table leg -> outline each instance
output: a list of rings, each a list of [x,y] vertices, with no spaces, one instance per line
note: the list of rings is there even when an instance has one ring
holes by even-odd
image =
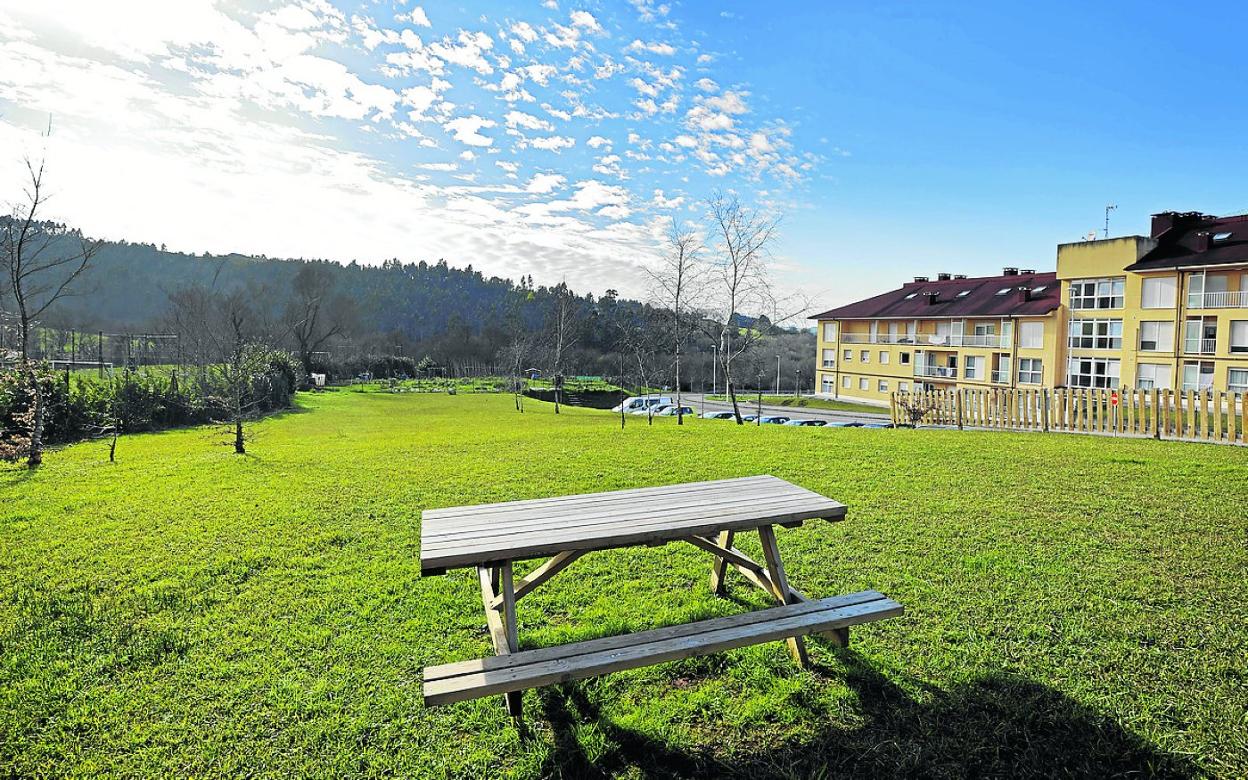
[[[770,579],[775,588],[774,595],[781,604],[797,603],[799,599],[792,593],[781,561],[773,526],[759,526],[760,540]],[[800,667],[807,668],[810,663],[804,640],[800,635],[786,640],[791,654]]]
[[[511,561],[505,561],[499,568],[499,576],[503,606],[503,622],[508,651],[513,653],[519,651],[514,585],[513,566]],[[507,711],[515,719],[518,729],[521,723],[522,715],[522,692],[517,691],[505,694]]]
[[[710,586],[713,593],[719,597],[727,594],[725,578],[728,562],[723,556],[717,556],[713,564],[710,581]],[[718,543],[721,547],[732,548],[734,540],[734,532],[729,530],[719,533]]]

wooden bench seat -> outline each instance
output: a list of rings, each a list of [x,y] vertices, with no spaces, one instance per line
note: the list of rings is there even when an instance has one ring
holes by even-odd
[[[762,610],[630,634],[429,667],[424,670],[423,696],[426,706],[439,705],[590,677],[782,639],[833,630],[900,615],[904,607],[880,593],[870,590],[848,595],[779,606]]]

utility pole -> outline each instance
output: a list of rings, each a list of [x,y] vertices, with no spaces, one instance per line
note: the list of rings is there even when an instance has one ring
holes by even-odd
[[[778,353],[776,357],[777,359],[776,386],[775,394],[780,396],[781,372],[781,357]]]

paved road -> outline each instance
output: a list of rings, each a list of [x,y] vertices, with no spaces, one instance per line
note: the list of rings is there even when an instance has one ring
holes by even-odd
[[[879,414],[820,409],[807,407],[791,407],[763,404],[763,414],[781,414],[790,418],[821,419],[830,422],[888,422],[890,418],[883,408]],[[706,411],[731,410],[731,404],[726,401],[703,401],[702,396],[695,394],[684,394],[685,403],[695,409],[698,414],[702,414],[704,402]],[[740,410],[743,415],[756,413],[757,404],[743,396],[738,396]]]

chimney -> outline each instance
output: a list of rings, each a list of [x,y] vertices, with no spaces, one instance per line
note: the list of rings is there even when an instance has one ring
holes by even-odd
[[[1150,233],[1150,237],[1154,239],[1158,238],[1170,230],[1175,225],[1177,214],[1174,212],[1164,212],[1152,215]]]
[[[929,281],[929,278],[925,276],[914,276],[914,283],[925,283]]]
[[[1004,267],[1002,276],[1018,276],[1018,268],[1014,267]]]
[[[1210,241],[1210,233],[1203,231],[1196,234],[1195,239],[1195,252],[1204,252],[1209,249]]]
[[[926,297],[928,305],[933,305],[939,303],[940,291],[927,291],[922,294]]]
[[[1021,286],[1017,288],[1018,300],[1021,302],[1026,302],[1031,300],[1031,288],[1027,286]]]
[[[949,281],[952,277],[950,273],[945,272],[937,273],[937,281]]]
[[[1033,269],[1024,269],[1019,272],[1023,275],[1033,275],[1035,274],[1035,270]]]
[[[954,280],[964,280],[968,278],[966,274],[954,274],[953,277]]]

